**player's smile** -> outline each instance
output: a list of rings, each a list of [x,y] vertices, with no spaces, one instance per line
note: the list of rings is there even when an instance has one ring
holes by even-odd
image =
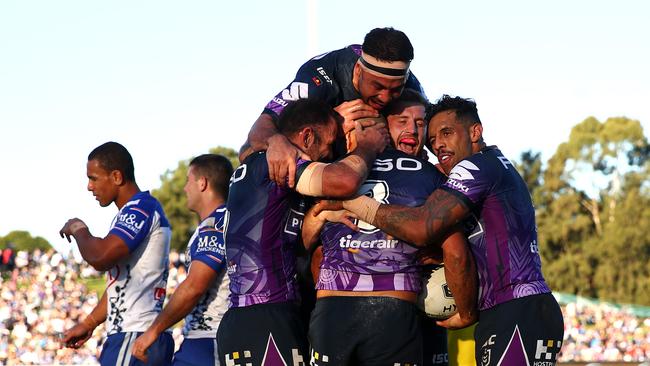
[[[445,149],[441,149],[436,152],[436,156],[438,159],[440,164],[444,171],[448,173],[453,167],[456,164],[453,160],[453,152],[451,152]]]

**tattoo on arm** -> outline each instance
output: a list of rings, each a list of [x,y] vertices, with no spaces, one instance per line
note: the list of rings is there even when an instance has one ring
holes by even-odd
[[[469,207],[460,199],[451,193],[438,189],[432,193],[425,204],[419,207],[409,207],[390,205],[381,205],[375,216],[374,225],[386,232],[418,246],[424,246],[430,243],[436,242],[452,227],[469,214]]]

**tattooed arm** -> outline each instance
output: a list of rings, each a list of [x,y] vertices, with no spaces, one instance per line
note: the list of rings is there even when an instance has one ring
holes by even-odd
[[[429,197],[424,205],[416,208],[393,205],[381,205],[377,211],[372,224],[384,231],[401,239],[419,246],[424,246],[430,243],[440,242],[449,229],[469,215],[470,209],[465,202],[454,194],[442,189],[436,189]]]
[[[359,219],[371,224],[389,234],[420,247],[441,243],[448,231],[450,229],[470,214],[470,208],[464,200],[452,192],[442,189],[436,189],[429,197],[424,205],[417,207],[411,207],[381,204],[374,199],[367,196],[360,196],[354,199],[343,201],[322,200],[312,209],[313,215],[317,215],[324,210],[338,210],[345,209],[355,214]]]

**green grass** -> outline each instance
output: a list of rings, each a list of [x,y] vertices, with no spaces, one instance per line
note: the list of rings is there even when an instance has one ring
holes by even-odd
[[[101,297],[106,287],[106,279],[102,276],[97,276],[99,277],[81,278],[82,283],[86,286],[89,292],[95,292],[98,298]]]

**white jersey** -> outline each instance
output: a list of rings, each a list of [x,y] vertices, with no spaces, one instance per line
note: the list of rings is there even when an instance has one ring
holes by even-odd
[[[108,335],[123,332],[143,332],[149,327],[160,312],[165,298],[168,273],[168,262],[171,234],[171,228],[159,202],[147,192],[138,192],[120,210],[113,221],[109,234],[118,236],[127,244],[130,254],[107,272],[108,317],[105,325]]]
[[[201,298],[197,305],[186,317],[183,332],[184,336],[189,339],[200,338],[215,338],[220,321],[228,308],[229,284],[229,278],[225,269],[225,247],[223,233],[226,209],[225,205],[216,209],[213,213],[200,223],[189,241],[186,253],[186,265],[191,272],[193,261],[200,261],[212,268],[217,274],[215,282]]]

